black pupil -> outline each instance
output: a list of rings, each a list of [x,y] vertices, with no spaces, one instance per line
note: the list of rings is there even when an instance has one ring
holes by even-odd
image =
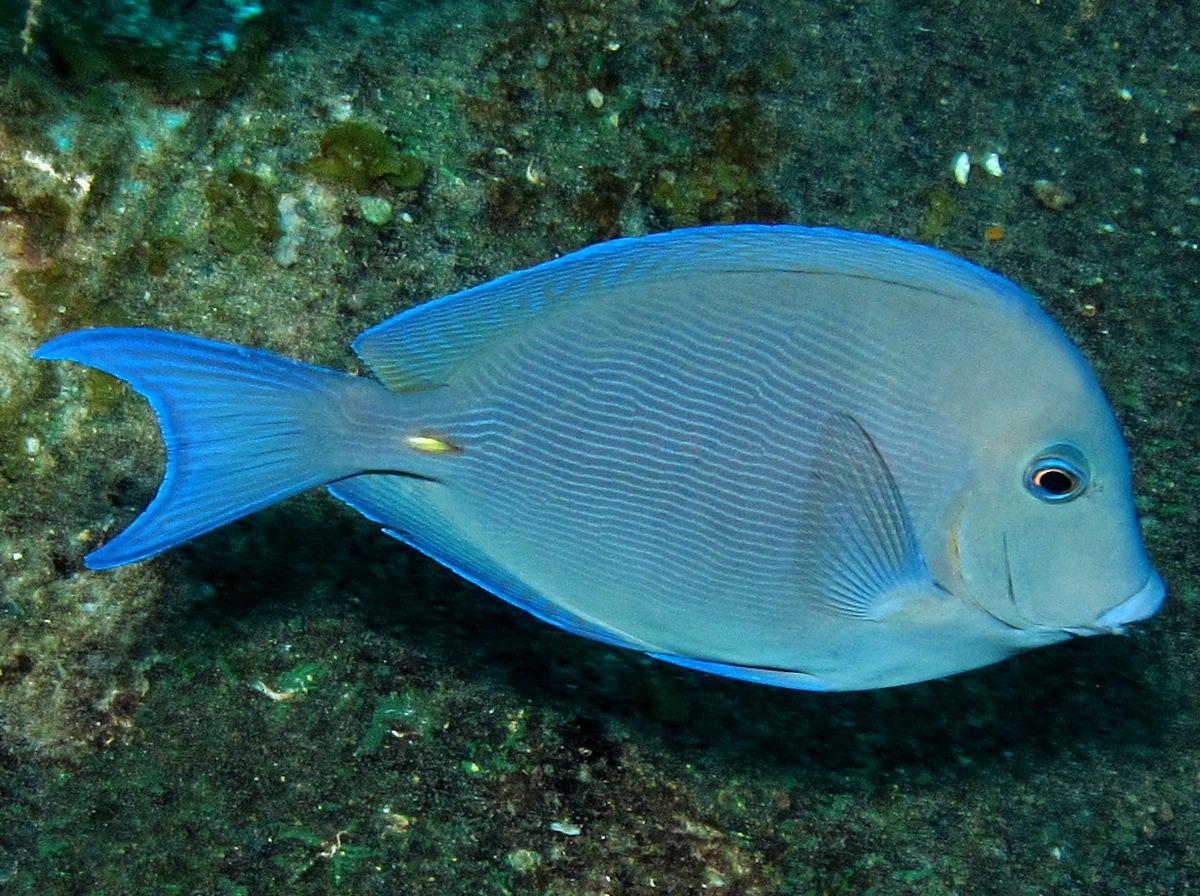
[[[1037,472],[1034,478],[1034,483],[1045,492],[1051,495],[1060,496],[1070,493],[1076,486],[1076,479],[1071,473],[1060,468],[1047,468]]]

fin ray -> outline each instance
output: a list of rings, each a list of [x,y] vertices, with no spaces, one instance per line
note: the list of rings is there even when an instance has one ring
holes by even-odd
[[[800,545],[801,569],[821,571],[820,597],[832,611],[851,617],[882,620],[910,598],[938,592],[922,556],[904,500],[882,454],[861,424],[849,414],[833,415],[820,438],[812,471],[813,497],[822,512],[822,537]]]
[[[176,333],[140,328],[99,328],[70,332],[49,341],[34,351],[33,358],[76,361],[123,379],[148,399],[156,414],[166,451],[165,475],[153,500],[119,535],[84,558],[90,569],[109,568],[143,559],[297,493],[354,472],[344,453],[330,449],[321,423],[355,377],[275,356],[267,352]]]
[[[400,540],[440,563],[474,584],[539,619],[571,633],[614,646],[644,651],[652,649],[648,644],[562,608],[523,581],[519,576],[496,563],[448,523],[435,505],[433,493],[443,486],[436,482],[386,474],[369,473],[351,477],[328,485],[329,492],[369,519],[382,525],[385,533]]]

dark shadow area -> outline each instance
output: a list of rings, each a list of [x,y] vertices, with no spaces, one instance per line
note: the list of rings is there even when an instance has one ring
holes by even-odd
[[[834,779],[847,774],[940,771],[948,767],[1035,764],[1063,754],[1154,750],[1163,737],[1163,720],[1172,715],[1172,694],[1151,687],[1139,669],[1155,660],[1139,636],[1084,639],[1022,655],[998,665],[948,679],[881,691],[825,694],[770,688],[679,669],[630,651],[615,650],[554,629],[464,581],[445,568],[390,538],[325,496],[298,498],[183,547],[172,560],[185,591],[212,591],[212,597],[180,610],[176,632],[165,635],[162,650],[185,645],[204,628],[231,630],[236,638],[276,617],[314,621],[335,617],[394,644],[396,657],[417,655],[419,667],[472,681],[480,687],[507,686],[523,700],[575,718],[598,721],[611,735],[633,737],[689,762],[749,772],[762,767]]]

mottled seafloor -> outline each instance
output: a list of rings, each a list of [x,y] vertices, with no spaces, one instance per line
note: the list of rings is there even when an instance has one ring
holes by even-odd
[[[554,894],[1182,894],[1200,892],[1200,633],[1197,564],[1200,325],[1200,4],[1095,0],[788,2],[784,0],[298,3],[17,1],[0,5],[0,886],[11,894]],[[100,574],[83,569],[81,555],[120,529],[153,494],[162,465],[155,424],[143,401],[101,374],[27,360],[38,341],[69,328],[98,323],[143,323],[247,343],[344,369],[359,369],[346,344],[358,331],[409,305],[607,237],[712,221],[786,221],[847,226],[931,242],[1002,272],[1033,290],[1096,366],[1130,442],[1146,541],[1172,595],[1161,615],[1124,636],[1073,642],[954,679],[870,694],[819,695],[771,690],[667,667],[542,626],[405,548],[321,493],[300,497],[148,562]],[[960,152],[974,160],[965,185],[951,171]],[[1003,175],[981,166],[995,152]]]

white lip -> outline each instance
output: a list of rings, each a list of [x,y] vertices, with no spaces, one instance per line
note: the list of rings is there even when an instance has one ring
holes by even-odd
[[[1097,620],[1097,626],[1113,631],[1120,631],[1123,625],[1146,619],[1154,615],[1162,605],[1165,598],[1165,586],[1160,576],[1152,570],[1145,583],[1137,592],[1117,606],[1109,610]]]

